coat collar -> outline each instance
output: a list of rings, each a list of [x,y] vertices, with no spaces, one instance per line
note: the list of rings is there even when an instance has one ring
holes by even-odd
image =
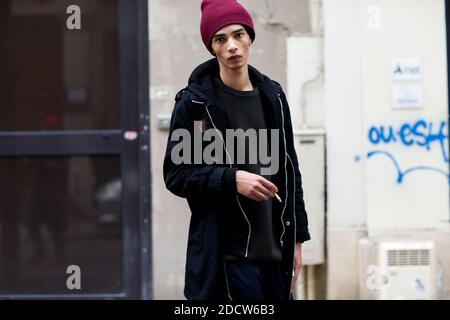
[[[217,99],[214,82],[214,78],[219,76],[220,71],[217,59],[213,58],[203,63],[194,69],[190,77],[187,89],[200,98],[208,107],[208,111],[213,119],[217,128],[222,131],[227,128],[228,120],[225,110],[220,104]],[[249,75],[253,85],[259,88],[267,119],[271,122],[270,127],[280,128],[282,124],[280,111],[278,109],[282,107],[279,105],[278,96],[281,92],[281,87],[266,76],[261,73],[255,68],[249,65]]]

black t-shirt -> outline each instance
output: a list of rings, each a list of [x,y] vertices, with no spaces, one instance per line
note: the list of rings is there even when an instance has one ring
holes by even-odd
[[[250,222],[251,228],[251,235],[247,260],[255,261],[280,261],[282,258],[282,252],[273,226],[272,199],[261,201],[256,201],[239,194],[238,196],[243,209]],[[220,79],[216,78],[215,82],[217,97],[220,102],[224,107],[232,129],[241,129],[245,131],[249,129],[255,129],[258,137],[258,129],[267,129],[266,121],[263,110],[260,94],[258,88],[251,91],[238,91],[224,84]],[[262,175],[260,170],[263,166],[260,162],[258,154],[259,151],[257,147],[249,145],[248,141],[242,141],[242,145],[245,145],[245,163],[238,163],[237,154],[244,150],[237,150],[239,143],[235,140],[235,147],[233,159],[233,163],[237,163],[238,168],[255,174]],[[227,260],[235,260],[234,254],[227,252],[223,252],[223,258]],[[257,160],[256,163],[250,163],[250,151],[252,157]],[[271,175],[263,175],[264,178],[271,180]],[[227,241],[226,233],[222,241]],[[266,139],[270,139],[270,134],[268,134]],[[258,146],[260,142],[258,138]]]

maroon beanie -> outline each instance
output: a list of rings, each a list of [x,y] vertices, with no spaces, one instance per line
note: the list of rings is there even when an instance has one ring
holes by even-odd
[[[232,24],[240,24],[244,26],[249,34],[253,42],[255,38],[255,34],[253,22],[251,17],[247,10],[235,0],[203,0],[201,5],[202,15],[200,29],[203,42],[209,52],[210,50],[211,41],[214,34],[224,26]]]

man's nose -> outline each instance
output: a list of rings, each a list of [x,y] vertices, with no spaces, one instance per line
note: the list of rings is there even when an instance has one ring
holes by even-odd
[[[236,43],[234,39],[230,39],[232,40],[229,40],[228,45],[228,51],[234,51],[238,49],[236,48],[238,48]]]

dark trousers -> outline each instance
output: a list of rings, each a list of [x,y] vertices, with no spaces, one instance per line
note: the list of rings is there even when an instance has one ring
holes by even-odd
[[[222,261],[225,285],[224,292],[224,299],[237,301],[250,300],[265,300],[278,301],[289,300],[288,290],[283,281],[283,272],[281,266],[281,262],[259,262],[253,263],[236,261]]]

